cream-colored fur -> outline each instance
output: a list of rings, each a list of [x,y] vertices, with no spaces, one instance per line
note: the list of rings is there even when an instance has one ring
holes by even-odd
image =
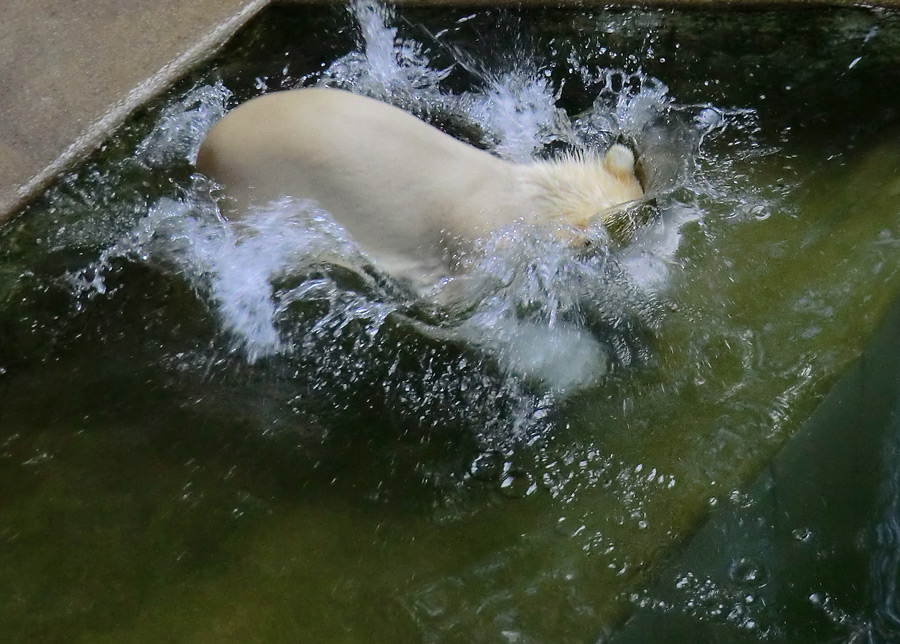
[[[610,224],[620,205],[640,198],[644,194],[634,174],[634,156],[626,146],[613,145],[604,157],[585,156],[519,164],[505,161],[463,143],[395,107],[341,90],[318,88],[273,93],[251,100],[232,111],[211,129],[200,150],[196,167],[222,184],[229,199],[224,212],[231,219],[241,219],[250,209],[284,197],[312,200],[329,212],[385,271],[422,283],[454,271],[461,252],[476,238],[516,221],[551,226],[563,236],[588,225],[595,216]]]

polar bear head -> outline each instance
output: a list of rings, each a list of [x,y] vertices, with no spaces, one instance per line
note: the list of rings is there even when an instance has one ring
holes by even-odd
[[[534,191],[538,221],[546,223],[556,221],[575,229],[583,230],[596,221],[608,227],[615,224],[630,203],[642,199],[644,192],[635,174],[635,155],[629,148],[621,144],[613,144],[603,156],[589,155],[570,155],[557,160],[539,161],[530,166],[527,177]]]

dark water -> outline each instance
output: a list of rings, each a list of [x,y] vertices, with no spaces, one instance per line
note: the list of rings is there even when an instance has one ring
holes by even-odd
[[[405,9],[392,16],[372,5],[313,7],[270,7],[218,56],[117,132],[101,150],[0,231],[0,633],[13,642],[598,642],[889,642],[898,640],[897,298],[900,293],[900,15],[883,10]],[[475,265],[479,278],[509,277],[502,288],[476,292],[459,311],[435,311],[380,277],[301,258],[326,250],[353,264],[353,247],[335,246],[329,222],[291,232],[264,221],[257,247],[231,238],[189,161],[206,128],[228,108],[263,92],[319,83],[338,85],[390,101],[475,144],[514,160],[628,140],[639,153],[653,217],[628,249],[610,249],[602,268],[526,236],[516,242],[523,255],[488,256]],[[586,351],[602,351],[609,367],[572,365]]]

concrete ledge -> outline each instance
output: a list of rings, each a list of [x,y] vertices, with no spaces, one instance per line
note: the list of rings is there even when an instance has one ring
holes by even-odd
[[[124,0],[14,0],[6,8],[0,26],[0,57],[5,63],[0,75],[0,202],[0,221],[17,210],[26,200],[43,189],[59,172],[91,151],[131,113],[220,46],[269,0]]]

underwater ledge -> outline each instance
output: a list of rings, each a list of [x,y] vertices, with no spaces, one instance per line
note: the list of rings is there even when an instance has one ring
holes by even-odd
[[[609,644],[678,644],[689,641],[741,643],[758,641],[747,631],[764,630],[779,641],[845,641],[891,642],[897,636],[897,596],[900,481],[900,299],[893,304],[859,358],[850,365],[807,420],[744,493],[710,512],[708,519],[667,560],[660,562],[652,583],[635,601],[637,608]],[[781,610],[769,615],[760,606],[806,605],[816,634],[798,629]],[[867,617],[850,621],[845,612],[849,606]],[[703,594],[697,590],[703,586],[708,596],[688,608],[687,603]],[[735,611],[728,617],[727,610],[714,617],[715,612],[724,606]],[[754,596],[753,601],[742,605],[740,597]]]

